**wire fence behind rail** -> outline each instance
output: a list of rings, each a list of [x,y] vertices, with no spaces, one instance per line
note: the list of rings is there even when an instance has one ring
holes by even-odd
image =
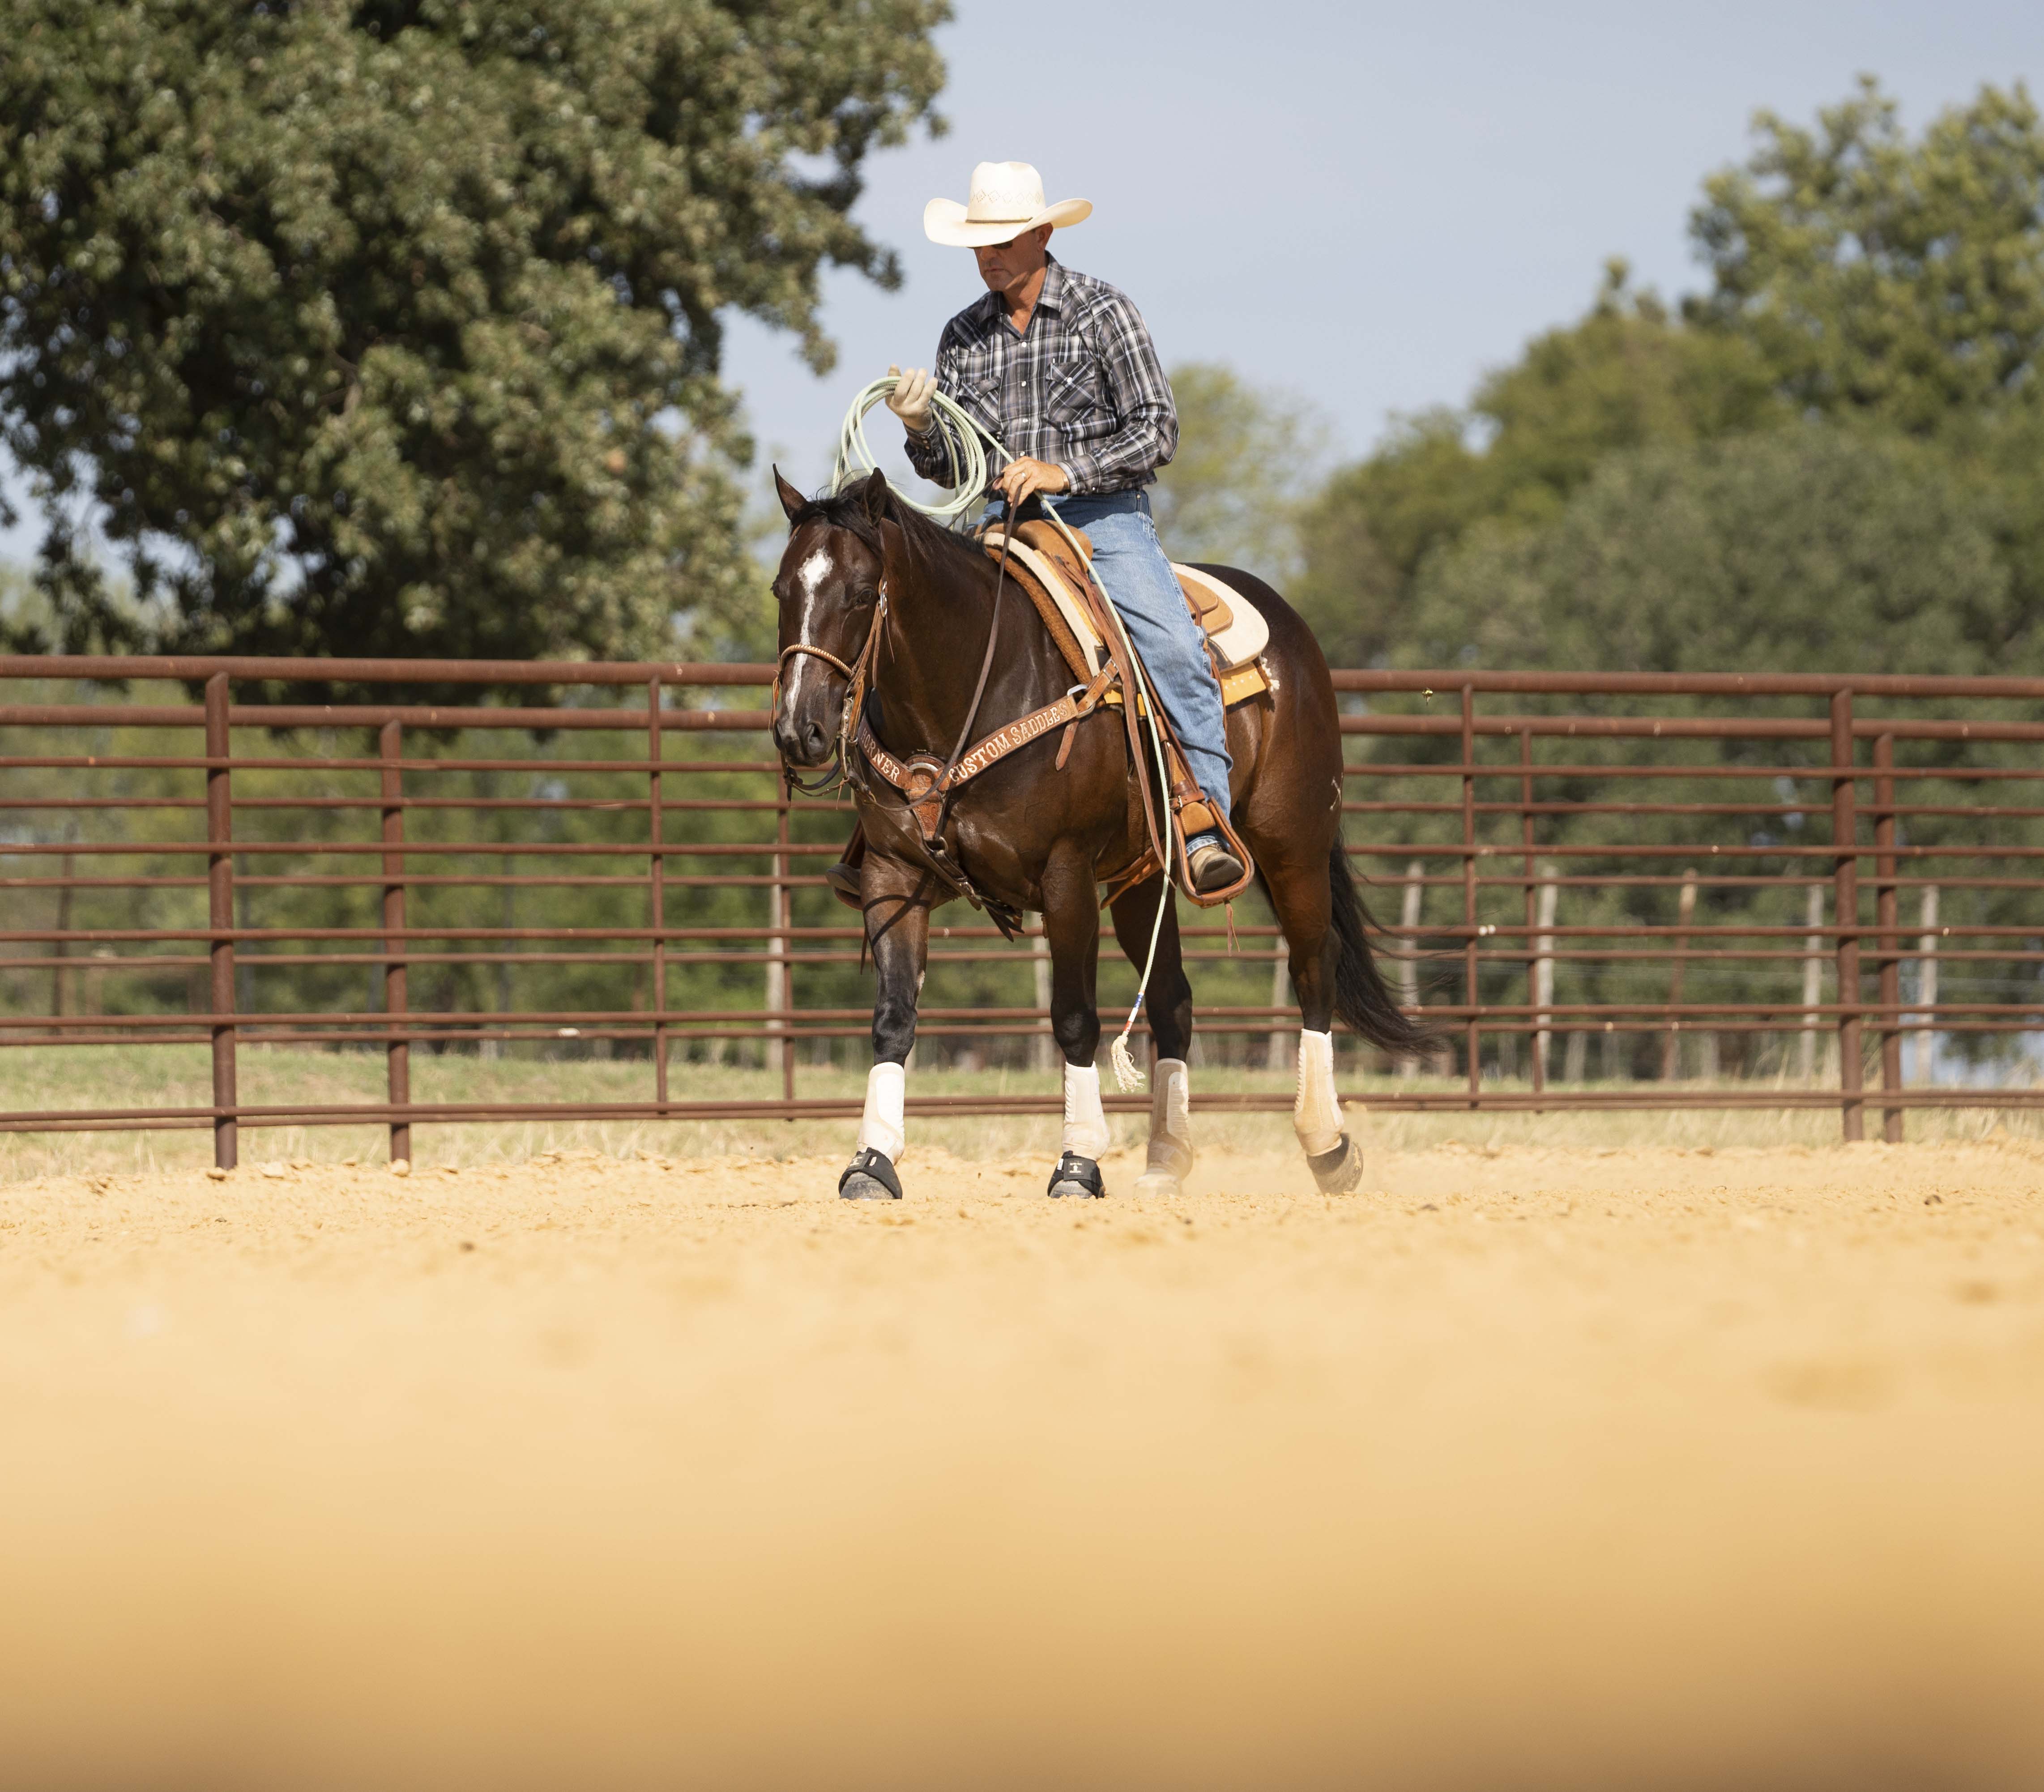
[[[242,1127],[381,1123],[402,1156],[413,1124],[517,1118],[810,1117],[857,1111],[843,1094],[804,1094],[805,1067],[864,1064],[870,1007],[857,922],[822,883],[852,823],[843,804],[788,798],[765,740],[766,667],[0,658],[0,1045],[209,1048],[209,1101],[0,1109],[0,1130],[208,1128],[228,1165]],[[2044,681],[1376,672],[1337,673],[1346,713],[1347,845],[1368,886],[1393,982],[1442,1029],[1431,1062],[1393,1062],[1350,1040],[1342,1060],[1349,1097],[1389,1109],[1829,1107],[1858,1138],[1873,1109],[1892,1140],[1911,1107],[2034,1106],[2044,930],[2036,863],[2044,852]],[[1047,957],[1039,936],[1014,946],[958,905],[935,928],[917,1048],[925,1062],[1043,1071],[1036,1092],[913,1100],[917,1112],[1055,1111]],[[1278,930],[1259,898],[1226,917],[1186,913],[1201,1052],[1211,1063],[1282,1067],[1297,1038]],[[644,1090],[629,1102],[413,1099],[414,1052],[516,1061],[603,1057],[642,1065]],[[237,1098],[242,1055],[278,1047],[382,1054],[384,1101],[261,1106]],[[259,701],[310,681],[352,688],[475,687],[474,705]],[[690,1067],[736,1061],[778,1071],[775,1098],[718,1098],[694,1090]],[[1133,992],[1110,946],[1101,962],[1104,1009]],[[1276,1087],[1207,1105],[1287,1106]]]

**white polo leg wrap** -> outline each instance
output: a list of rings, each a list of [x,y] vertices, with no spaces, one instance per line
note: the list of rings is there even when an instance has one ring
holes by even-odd
[[[1298,1081],[1294,1113],[1295,1131],[1306,1154],[1318,1156],[1335,1148],[1343,1132],[1342,1114],[1335,1083],[1331,1033],[1301,1029],[1298,1059]]]
[[[877,1063],[871,1067],[858,1142],[859,1148],[876,1149],[892,1162],[898,1162],[905,1144],[905,1067],[899,1063]]]
[[[1108,1149],[1110,1136],[1101,1102],[1099,1074],[1096,1066],[1076,1067],[1067,1063],[1064,1070],[1064,1118],[1061,1149],[1095,1161]]]
[[[1190,1165],[1193,1156],[1189,1125],[1189,1071],[1185,1061],[1160,1058],[1155,1065],[1147,1168],[1181,1175]]]

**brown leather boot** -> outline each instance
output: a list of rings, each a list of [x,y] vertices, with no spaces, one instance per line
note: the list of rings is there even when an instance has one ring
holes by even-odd
[[[1243,865],[1224,844],[1216,841],[1195,847],[1189,855],[1189,866],[1193,887],[1202,893],[1224,889],[1240,879],[1245,872]]]
[[[823,874],[827,885],[842,898],[848,900],[855,906],[863,900],[861,871],[855,864],[841,862],[829,867]]]

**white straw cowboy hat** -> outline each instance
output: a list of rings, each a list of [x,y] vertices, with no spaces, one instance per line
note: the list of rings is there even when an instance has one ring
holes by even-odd
[[[1041,176],[1031,163],[982,162],[973,171],[967,204],[940,198],[930,200],[923,215],[926,234],[933,242],[950,246],[978,247],[1003,243],[1040,225],[1066,226],[1085,220],[1093,210],[1090,200],[1071,198],[1047,206]]]

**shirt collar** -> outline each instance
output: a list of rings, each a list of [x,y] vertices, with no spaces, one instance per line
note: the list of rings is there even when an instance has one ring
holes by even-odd
[[[1037,302],[1036,309],[1060,310],[1065,271],[1061,263],[1046,251],[1047,273]]]
[[[1060,312],[1066,271],[1059,262],[1046,251],[1047,273],[1035,310]],[[1005,302],[1000,294],[989,290],[983,294],[975,306],[987,327],[991,328],[1006,317]]]

